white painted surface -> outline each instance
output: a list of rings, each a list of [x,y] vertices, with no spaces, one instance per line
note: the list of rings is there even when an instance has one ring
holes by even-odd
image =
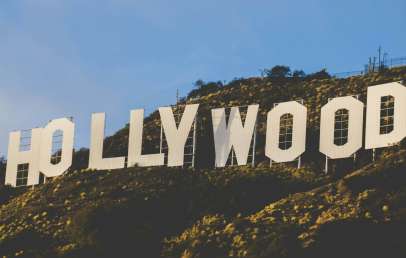
[[[105,128],[105,113],[92,113],[91,130],[90,152],[89,155],[89,169],[117,169],[124,168],[125,164],[125,157],[103,158],[103,151]]]
[[[338,97],[333,99],[323,106],[321,110],[320,139],[320,152],[332,159],[346,158],[349,157],[362,147],[363,135],[363,114],[364,104],[360,101],[350,96]],[[348,141],[343,145],[339,146],[334,143],[335,116],[335,112],[340,109],[344,109],[348,110],[349,119],[348,120]]]
[[[178,126],[176,124],[173,112],[171,107],[160,107],[159,110],[160,115],[162,124],[167,142],[168,146],[168,167],[183,166],[184,160],[184,153],[185,145],[196,116],[198,110],[199,104],[186,105],[180,122]]]
[[[215,145],[215,154],[216,156],[215,167],[224,167],[230,154],[232,147],[235,153],[238,165],[246,165],[255,126],[259,107],[259,105],[249,105],[245,121],[243,126],[238,106],[233,108],[232,106],[227,124],[226,119],[225,108],[212,109],[212,113],[213,129]]]
[[[36,128],[32,129],[31,136],[31,149],[26,151],[20,151],[21,131],[11,132],[9,136],[8,154],[7,165],[6,171],[5,184],[9,184],[15,187],[16,186],[17,172],[18,165],[21,164],[28,163],[29,165],[27,185],[35,185],[39,183],[40,150],[41,146],[41,140],[42,128]]]
[[[366,132],[365,149],[369,149],[385,147],[398,143],[406,136],[406,87],[397,82],[394,82],[368,87],[367,105],[366,126]],[[395,101],[394,108],[394,130],[387,134],[380,134],[380,115],[381,97],[390,95],[393,96]]]
[[[53,120],[42,130],[41,152],[40,159],[40,170],[45,176],[50,177],[58,176],[62,174],[69,169],[72,164],[73,150],[74,142],[75,124],[67,118],[63,118],[59,119]],[[63,132],[62,140],[62,144],[61,161],[57,164],[52,164],[51,161],[52,152],[53,138],[54,133],[59,130]]]
[[[143,109],[131,110],[130,121],[129,138],[128,161],[128,167],[134,166],[136,165],[141,167],[152,166],[159,166],[164,165],[164,154],[162,153],[142,155],[142,145],[143,131],[144,111]]]
[[[306,134],[307,112],[307,108],[303,105],[295,101],[290,101],[288,102],[280,103],[270,111],[267,113],[267,123],[266,140],[265,153],[268,158],[275,162],[288,162],[293,161],[301,155],[305,151],[306,145]],[[280,119],[284,114],[289,114],[293,115],[292,142],[292,146],[285,150],[279,148]]]

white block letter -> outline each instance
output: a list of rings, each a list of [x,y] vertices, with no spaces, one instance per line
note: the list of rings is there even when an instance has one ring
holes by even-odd
[[[230,113],[227,125],[225,110],[224,108],[212,109],[212,115],[214,139],[215,141],[216,167],[224,167],[226,163],[231,150],[232,148],[236,155],[238,165],[246,165],[256,122],[259,105],[249,105],[244,125],[242,123],[240,113],[238,107],[232,107]]]
[[[73,153],[75,124],[67,118],[52,120],[43,130],[42,135],[41,149],[40,162],[40,170],[45,176],[50,177],[58,176],[64,173],[71,166]],[[58,164],[52,164],[51,162],[53,139],[54,133],[59,130],[63,132],[62,141],[62,146],[61,159]]]
[[[306,137],[307,108],[303,105],[295,101],[291,101],[279,104],[270,111],[268,112],[267,119],[266,144],[265,149],[265,153],[267,157],[276,162],[287,162],[295,160],[298,157],[305,151]],[[280,124],[281,117],[286,114],[290,114],[293,116],[292,137],[292,145],[283,151],[279,146]]]
[[[142,155],[142,143],[143,131],[144,109],[131,110],[130,121],[129,138],[128,161],[128,167],[132,166],[137,165],[141,167],[150,166],[157,166],[164,165],[164,155],[163,153],[144,155]]]
[[[320,137],[320,152],[332,159],[346,158],[349,157],[362,147],[363,125],[363,103],[351,96],[341,97],[335,98],[322,107],[321,112]],[[336,111],[341,109],[344,109],[348,111],[348,127],[347,131],[348,133],[347,142],[342,145],[336,145],[334,142],[335,125],[336,121],[335,117]]]
[[[171,107],[163,107],[159,108],[160,115],[166,139],[168,143],[168,167],[177,166],[182,166],[184,161],[184,150],[187,138],[189,134],[190,130],[195,118],[198,108],[199,104],[194,104],[192,105],[186,105],[185,110],[182,116],[181,121],[178,127],[177,127],[173,113]]]
[[[19,165],[27,163],[28,165],[28,174],[27,185],[35,185],[39,183],[39,162],[41,143],[41,138],[42,128],[36,128],[31,130],[31,137],[30,150],[26,151],[20,151],[21,131],[11,132],[9,138],[8,153],[7,166],[6,171],[5,184],[9,184],[16,187],[17,175],[17,169]]]
[[[365,149],[371,149],[375,148],[386,147],[399,142],[406,136],[406,88],[401,84],[397,82],[394,82],[368,87],[367,104],[366,127],[366,136]],[[380,134],[381,106],[381,97],[385,96],[392,96],[394,99],[393,130],[386,134]]]
[[[94,169],[115,169],[124,168],[125,162],[125,157],[103,158],[103,152],[105,124],[105,113],[96,113],[92,115],[91,130],[91,138],[89,160],[89,168]]]

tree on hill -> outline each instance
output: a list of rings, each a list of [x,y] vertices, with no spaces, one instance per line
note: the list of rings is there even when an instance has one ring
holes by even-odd
[[[198,79],[194,84],[194,86],[197,90],[198,89],[202,88],[205,84],[205,83],[202,79]]]
[[[319,80],[324,79],[330,79],[332,77],[327,71],[327,69],[323,69],[319,71],[308,75],[307,74],[306,79],[311,80],[315,79]]]
[[[188,98],[194,98],[209,94],[218,91],[222,86],[223,88],[223,83],[220,81],[214,82],[210,82],[206,83],[202,80],[200,79],[194,83],[194,89],[188,94]]]
[[[304,78],[306,75],[304,71],[302,70],[294,70],[292,74],[292,77],[295,78]]]
[[[291,70],[289,66],[277,65],[270,69],[264,69],[263,72],[264,75],[270,78],[278,79],[285,78],[291,76]]]

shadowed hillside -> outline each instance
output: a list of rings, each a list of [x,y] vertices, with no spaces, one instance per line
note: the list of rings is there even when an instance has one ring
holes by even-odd
[[[214,164],[214,143],[212,132],[211,109],[215,108],[259,104],[260,108],[258,115],[256,159],[257,164],[263,162],[268,164],[268,160],[264,154],[266,123],[266,114],[278,103],[293,100],[302,100],[308,111],[307,138],[306,151],[302,158],[303,162],[314,169],[321,171],[324,167],[324,156],[318,152],[319,134],[320,112],[321,107],[327,103],[329,98],[352,95],[358,95],[359,99],[366,105],[366,87],[389,82],[406,80],[406,67],[386,69],[380,73],[375,73],[362,76],[349,77],[345,79],[329,78],[323,73],[304,77],[284,77],[280,78],[264,77],[257,77],[245,79],[237,79],[225,85],[217,82],[216,87],[212,87],[213,82],[205,84],[193,92],[194,98],[183,100],[178,106],[179,111],[174,108],[176,112],[183,112],[183,104],[199,103],[196,158],[196,167],[213,168]],[[159,112],[153,112],[145,121],[144,143],[143,150],[146,154],[159,152],[160,126]],[[106,157],[111,156],[126,156],[128,147],[128,125],[106,140],[104,152]],[[370,162],[372,157],[370,151],[359,151],[357,163],[345,159],[331,163],[331,169],[340,173],[358,168]],[[86,167],[83,157],[85,153],[79,153],[75,167],[82,168]],[[208,92],[205,87],[210,88]]]
[[[306,169],[292,169],[285,167],[271,169],[240,167],[213,171],[201,170],[188,170],[161,168],[148,169],[132,168],[119,171],[94,171],[86,170],[59,177],[45,184],[29,190],[25,193],[4,203],[0,210],[0,237],[1,241],[0,253],[9,255],[22,250],[30,257],[35,253],[54,255],[72,250],[88,251],[100,257],[104,253],[126,257],[125,253],[134,248],[148,257],[158,257],[163,238],[178,234],[188,226],[205,214],[221,213],[230,218],[239,213],[248,214],[261,208],[271,200],[277,200],[288,194],[308,190],[316,186],[323,184],[326,180]],[[37,241],[46,243],[49,253],[41,251],[42,247],[29,243]]]
[[[0,187],[0,256],[13,257],[84,257],[139,257],[143,258],[170,257],[195,258],[249,257],[405,257],[404,234],[406,215],[406,142],[377,151],[377,160],[372,162],[371,151],[359,150],[356,160],[347,159],[331,162],[329,175],[323,174],[324,158],[318,151],[320,107],[331,97],[357,95],[365,103],[367,86],[406,79],[406,66],[367,75],[343,79],[308,76],[281,78],[259,78],[239,79],[226,84],[203,84],[178,106],[180,110],[185,103],[199,103],[197,163],[196,169],[159,167],[153,168],[129,168],[111,171],[92,171],[86,169],[88,151],[83,149],[75,153],[74,166],[65,176],[47,180],[46,184],[28,188]],[[214,150],[212,136],[210,109],[227,106],[241,106],[251,104],[260,104],[256,153],[257,167],[244,166],[213,169]],[[293,164],[276,164],[269,168],[269,162],[264,155],[266,114],[277,102],[301,99],[308,108],[307,149],[302,159],[303,168],[297,169]],[[146,153],[159,151],[160,130],[159,113],[155,112],[145,119],[144,148]],[[127,155],[128,126],[105,140],[105,156]]]
[[[387,154],[384,159],[354,172],[341,179],[310,191],[294,194],[266,206],[260,211],[247,216],[237,216],[232,219],[228,219],[221,215],[206,216],[179,236],[166,241],[164,256],[171,257],[321,257],[404,257],[406,253],[404,242],[406,238],[404,233],[406,218],[406,153],[403,149],[396,154]]]

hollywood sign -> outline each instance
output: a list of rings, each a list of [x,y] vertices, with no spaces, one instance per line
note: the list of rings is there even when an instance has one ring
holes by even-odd
[[[142,146],[144,113],[143,109],[132,110],[130,115],[128,147],[128,157],[103,158],[103,147],[105,123],[105,113],[93,113],[91,120],[91,134],[89,162],[89,169],[117,169],[134,166],[146,167],[167,165],[171,167],[184,165],[185,145],[198,111],[199,104],[186,105],[180,120],[177,124],[171,107],[160,107],[159,111],[162,127],[168,145],[167,162],[163,153],[149,154],[142,154]],[[44,128],[31,129],[30,150],[20,151],[21,131],[10,132],[9,140],[7,166],[5,183],[16,187],[20,165],[25,164],[25,185],[34,185],[39,183],[40,171],[47,177],[61,176],[72,164],[75,125],[73,121],[65,118],[50,121]],[[365,134],[365,149],[371,149],[387,147],[401,141],[406,135],[406,88],[398,82],[393,82],[374,86],[368,87],[367,96]],[[352,96],[332,98],[321,108],[320,131],[320,152],[330,159],[349,158],[363,146],[364,110],[364,103]],[[288,162],[296,160],[306,149],[306,139],[307,108],[296,100],[277,104],[267,115],[267,124],[265,150],[265,154],[272,162]],[[215,148],[215,167],[225,167],[233,149],[238,165],[246,165],[256,125],[259,105],[248,105],[244,124],[241,119],[241,115],[238,107],[232,107],[227,122],[225,108],[219,108],[211,110]],[[337,112],[346,111],[345,143],[339,144],[334,142],[337,122]],[[280,144],[281,124],[281,118],[287,114],[291,117],[291,126],[289,130],[290,144],[287,148],[281,148]],[[51,162],[53,134],[58,131],[62,132],[62,143],[60,159],[57,163]],[[385,106],[383,98],[391,97],[393,101],[390,107]],[[382,124],[389,120],[390,130],[382,132]]]

